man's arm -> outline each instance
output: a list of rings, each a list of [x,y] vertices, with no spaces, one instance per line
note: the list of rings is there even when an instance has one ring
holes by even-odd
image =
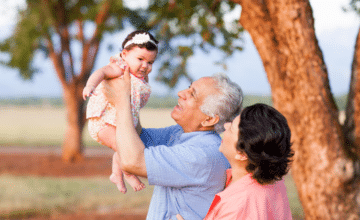
[[[131,82],[130,75],[128,67],[125,70],[123,78],[116,78],[105,82],[105,93],[109,101],[115,105],[116,111],[116,143],[117,151],[121,159],[121,169],[132,174],[144,177],[147,177],[147,173],[146,168],[144,152],[145,147],[138,134],[138,132],[141,132],[141,126],[139,123],[136,129],[135,126],[134,128],[131,110],[131,102],[130,98],[131,94]]]

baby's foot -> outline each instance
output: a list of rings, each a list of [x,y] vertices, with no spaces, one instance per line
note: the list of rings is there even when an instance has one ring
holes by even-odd
[[[125,179],[134,190],[135,191],[139,191],[145,188],[146,187],[144,183],[142,183],[138,177],[134,175],[130,174],[126,172],[122,172],[124,173],[124,177]]]
[[[127,189],[124,183],[124,181],[121,175],[123,174],[118,175],[114,173],[112,173],[109,179],[110,179],[110,181],[114,183],[117,187],[119,191],[125,194],[127,191]]]

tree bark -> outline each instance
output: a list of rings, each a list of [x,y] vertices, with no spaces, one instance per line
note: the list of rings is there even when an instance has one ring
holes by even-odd
[[[292,139],[295,155],[292,167],[292,172],[298,191],[299,197],[303,207],[306,219],[359,219],[359,205],[357,201],[359,190],[358,170],[355,165],[359,157],[350,156],[346,148],[345,136],[338,120],[339,113],[330,89],[327,70],[315,35],[312,11],[308,0],[233,0],[242,6],[240,22],[250,34],[262,60],[271,87],[273,104],[287,119],[292,132]]]
[[[84,107],[84,101],[82,98],[82,91],[84,86],[79,85],[75,82],[71,83],[64,87],[64,97],[67,113],[67,129],[65,134],[64,141],[62,147],[62,157],[64,161],[69,162],[75,162],[83,159],[83,152],[82,133],[84,125],[86,121]]]

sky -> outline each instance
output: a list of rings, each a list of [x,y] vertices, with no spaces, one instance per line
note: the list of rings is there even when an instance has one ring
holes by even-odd
[[[349,88],[352,60],[356,36],[359,29],[359,18],[353,13],[344,13],[342,7],[347,6],[350,0],[310,0],[315,20],[315,32],[326,63],[329,75],[330,84],[333,94],[338,95],[346,94]],[[195,54],[189,62],[188,70],[190,74],[195,80],[201,77],[211,75],[218,72],[224,72],[234,81],[240,85],[245,94],[270,95],[270,89],[262,63],[249,35],[246,33],[244,37],[245,42],[245,46],[243,51],[235,53],[232,58],[227,60],[228,70],[225,71],[220,67],[214,64],[220,58],[218,52],[213,51],[209,54],[205,54],[200,52]],[[31,81],[24,81],[17,70],[7,68],[0,65],[0,98],[13,97],[26,97],[31,96],[54,97],[62,96],[62,89],[54,71],[51,61],[39,55],[35,62],[43,67],[41,72],[37,74]],[[4,39],[11,34],[16,18],[16,12],[15,7],[24,7],[25,0],[4,0],[0,11],[0,27],[2,31],[0,33],[0,40]],[[152,87],[153,93],[160,95],[171,93],[175,95],[179,91],[189,86],[189,82],[182,80],[175,89],[171,91],[165,86],[155,81],[155,76],[158,67],[155,62],[150,78],[150,83]],[[107,51],[106,46],[100,47],[98,58],[95,64],[95,69],[107,64],[109,58],[114,52]],[[121,39],[115,47],[119,48],[122,41],[131,30],[127,31],[126,30],[105,38],[103,44],[113,39]],[[240,16],[237,12],[235,16]]]

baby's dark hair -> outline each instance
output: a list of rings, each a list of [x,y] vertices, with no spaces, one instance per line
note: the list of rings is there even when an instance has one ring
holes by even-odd
[[[149,33],[149,32],[142,30],[136,30],[128,35],[125,39],[122,44],[123,49],[130,50],[134,47],[136,46],[141,48],[145,48],[150,51],[158,50],[157,46],[158,42],[154,37],[154,36]],[[137,34],[144,34],[144,33],[150,36],[150,38],[155,44],[149,41],[145,43],[139,44],[132,43],[125,48],[126,43],[131,40]]]
[[[244,109],[241,114],[239,128],[239,141],[236,149],[241,152],[245,152],[248,158],[249,163],[246,168],[247,172],[252,173],[253,178],[260,184],[266,184],[281,180],[284,175],[288,173],[290,164],[294,153],[291,148],[291,132],[286,119],[282,114],[272,107],[264,104],[255,104]]]

